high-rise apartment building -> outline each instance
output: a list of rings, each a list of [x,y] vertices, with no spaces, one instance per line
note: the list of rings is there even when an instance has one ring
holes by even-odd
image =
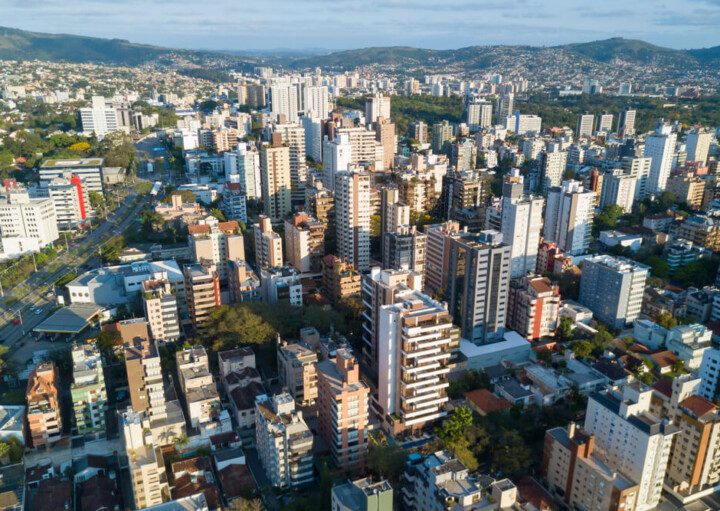
[[[223,282],[227,282],[227,266],[229,261],[245,260],[244,239],[237,220],[219,222],[214,216],[209,216],[194,225],[188,226],[188,243],[195,262],[206,262],[215,264],[219,279]]]
[[[92,340],[84,343],[73,346],[71,354],[73,363],[73,382],[70,389],[74,412],[75,426],[79,435],[95,435],[103,432],[106,428],[107,395],[101,354],[96,344]]]
[[[352,296],[357,296],[360,294],[362,275],[354,269],[352,265],[333,255],[326,255],[322,261],[322,281],[324,292],[328,298],[336,302],[344,298]]]
[[[381,342],[377,343],[378,367],[378,387],[377,403],[385,428],[393,434],[408,430],[417,430],[445,415],[444,405],[448,400],[447,394],[449,366],[452,354],[459,344],[459,334],[445,305],[432,299],[419,291],[401,285],[395,291],[393,303],[381,306],[373,317]]]
[[[68,178],[55,178],[49,181],[45,181],[46,187],[41,185],[40,192],[47,195],[52,201],[54,205],[58,229],[71,229],[76,227],[86,220],[92,210],[89,203],[89,197],[86,197],[84,193],[81,179],[75,175],[69,175]]]
[[[336,134],[336,138],[343,135],[347,135],[351,148],[350,157],[351,155],[351,163],[358,163],[362,162],[375,164],[376,170],[384,170],[382,167],[384,158],[382,145],[377,142],[375,131],[361,126],[356,127],[348,127],[338,128]],[[322,157],[325,158],[325,152]]]
[[[457,236],[461,233],[460,224],[455,221],[449,221],[442,224],[429,225],[425,227],[425,232],[427,236],[426,245],[424,292],[433,297],[440,295],[444,296],[446,283],[448,280],[448,273],[450,258],[450,252],[453,238]]]
[[[273,230],[270,218],[264,215],[260,215],[258,219],[258,223],[253,225],[254,240],[255,248],[255,263],[258,268],[270,268],[283,266],[283,254],[282,237]]]
[[[335,180],[336,176],[339,172],[348,171],[353,160],[353,153],[349,135],[345,134],[340,134],[332,140],[326,138],[323,142],[323,185],[330,190],[335,190]]]
[[[255,406],[255,419],[256,443],[258,456],[268,479],[273,486],[282,488],[303,486],[313,482],[313,434],[305,422],[301,411],[295,409],[295,401],[288,393],[281,393],[270,398],[264,395],[258,396]]]
[[[108,106],[105,98],[101,96],[93,96],[91,100],[91,106],[80,108],[80,116],[83,132],[86,136],[90,136],[94,135],[101,140],[109,133],[120,131],[122,126],[122,121],[118,117],[119,114],[118,109],[113,106]]]
[[[305,151],[305,131],[301,124],[279,124],[274,127],[274,133],[280,133],[282,144],[287,145],[289,149],[290,176],[293,201],[299,203],[304,201],[304,192],[307,170]]]
[[[645,141],[644,156],[652,158],[646,192],[649,195],[655,195],[659,196],[666,188],[672,165],[675,149],[677,135],[669,125],[661,124],[652,135],[648,136]]]
[[[485,204],[485,202],[490,192],[490,176],[486,173],[482,171],[464,171],[460,172],[449,172],[442,177],[442,190],[439,202],[439,210],[444,218],[449,219],[453,211],[461,209],[477,207]]]
[[[224,160],[225,176],[227,183],[238,183],[248,199],[261,199],[262,193],[260,163],[260,154],[256,147],[243,142],[239,143],[236,151],[228,151],[223,154]]]
[[[306,85],[303,87],[304,97],[304,109],[306,117],[324,119],[328,118],[329,112],[329,96],[328,87],[323,85],[316,86]]]
[[[499,97],[498,104],[496,124],[505,124],[505,120],[513,114],[514,110],[514,93],[508,93]]]
[[[393,232],[387,232],[384,237],[383,242],[383,268],[392,269],[402,269],[411,270],[421,275],[424,275],[424,269],[426,245],[426,235],[418,232],[415,226],[404,225]]]
[[[453,127],[446,119],[440,123],[437,123],[432,126],[432,136],[431,145],[433,152],[438,153],[442,150],[444,143],[453,140],[454,132]]]
[[[466,121],[471,131],[476,131],[482,128],[486,128],[492,126],[492,104],[486,101],[471,102],[467,106]]]
[[[381,243],[384,243],[385,233],[394,232],[401,226],[406,226],[410,224],[410,207],[402,202],[400,198],[400,190],[396,187],[384,187],[379,190],[380,198],[380,235]]]
[[[408,134],[409,138],[415,139],[421,144],[426,144],[428,140],[428,129],[427,124],[421,121],[416,121],[418,122],[411,123],[409,127]]]
[[[637,319],[640,314],[646,279],[650,267],[625,258],[600,255],[585,259],[581,279],[579,301],[593,311],[595,318],[609,325],[613,328],[621,328]]]
[[[321,261],[325,254],[324,246],[325,224],[314,219],[305,213],[297,213],[293,218],[285,221],[285,240],[286,260],[300,273],[317,273],[321,271]]]
[[[364,466],[368,446],[369,388],[360,378],[359,364],[352,353],[344,348],[336,351],[335,359],[324,360],[317,363],[318,389],[318,432],[328,446],[335,466],[345,471],[352,471]]]
[[[277,347],[278,382],[285,392],[289,393],[299,405],[310,405],[315,403],[318,393],[317,373],[316,366],[318,359],[316,352],[308,345],[301,343],[288,343],[284,341]]]
[[[561,187],[554,187],[548,190],[544,229],[543,232],[545,241],[557,244],[561,250],[571,255],[579,255],[587,252],[589,245],[594,214],[595,192],[584,190],[580,181],[564,181]]]
[[[376,139],[381,145],[383,149],[383,166],[384,170],[389,170],[393,168],[395,156],[397,148],[396,139],[396,125],[389,120],[389,118],[380,117],[374,122],[374,127],[376,135]]]
[[[638,487],[634,510],[639,511],[648,511],[656,508],[660,500],[673,438],[678,431],[676,427],[650,413],[652,390],[644,387],[638,381],[622,387],[619,391],[611,390],[593,393],[589,396],[584,426],[585,431],[595,437],[595,442],[604,455],[604,461],[611,468],[621,473],[636,483]]]
[[[535,270],[537,257],[537,253],[540,242],[540,232],[542,227],[543,209],[545,201],[542,197],[525,195],[523,191],[524,186],[522,176],[514,174],[506,178],[503,187],[501,226],[503,241],[511,247],[511,277],[519,277]]]
[[[386,96],[380,93],[374,94],[376,95],[366,97],[365,102],[365,121],[367,125],[377,122],[378,118],[391,119],[391,96]]]
[[[542,154],[542,175],[543,173],[542,189],[546,191],[553,187],[560,186],[564,175],[567,163],[568,152],[555,148],[555,150],[549,150]]]
[[[273,145],[263,144],[260,153],[260,161],[262,188],[262,196],[264,207],[264,213],[274,221],[281,220],[292,211],[292,180],[290,164],[290,148],[280,144],[280,134],[273,134]]]
[[[552,493],[574,509],[592,509],[606,511],[635,511],[638,488],[637,484],[619,471],[611,469],[604,463],[601,452],[596,452],[595,437],[572,423],[567,427],[559,427],[548,430],[545,436],[541,475]]]
[[[603,174],[603,184],[599,205],[600,209],[604,209],[608,205],[616,205],[622,208],[625,213],[630,213],[634,204],[636,193],[637,178],[631,174],[622,169],[614,169]]]
[[[596,130],[597,132],[606,133],[611,132],[613,124],[614,118],[613,114],[603,113],[598,116]]]
[[[652,158],[646,157],[624,157],[621,161],[621,167],[636,179],[635,194],[635,200],[642,200],[650,196],[648,185],[652,160]]]
[[[709,151],[713,136],[711,131],[696,129],[687,134],[686,140],[687,152],[687,160],[699,162],[703,166],[706,164]]]
[[[319,163],[323,161],[323,125],[322,120],[325,118],[305,116],[301,118],[301,123],[305,132],[305,153],[306,157],[311,158],[314,162]]]
[[[529,340],[535,340],[545,337],[554,336],[558,323],[560,300],[559,287],[551,283],[548,278],[539,276],[529,276],[510,280],[507,319],[507,326]]]
[[[207,324],[211,320],[210,315],[213,310],[221,305],[220,292],[220,283],[218,275],[214,265],[210,264],[192,264],[186,265],[183,269],[185,293],[186,295],[188,314],[193,327],[197,333],[201,333],[207,328]]]
[[[370,177],[368,173],[352,172],[341,172],[336,175],[335,188],[335,195],[336,235],[338,254],[341,258],[349,262],[359,271],[367,270],[370,265]]]
[[[27,419],[29,435],[32,447],[36,448],[48,446],[60,441],[62,433],[62,421],[60,404],[59,377],[57,369],[53,362],[42,362],[29,376],[25,395],[27,406]]]
[[[593,114],[580,114],[578,118],[578,122],[576,132],[576,137],[581,138],[585,137],[588,138],[592,137],[595,122],[595,118]]]
[[[447,279],[443,286],[449,310],[460,327],[463,338],[477,344],[487,344],[501,339],[505,329],[511,260],[511,247],[503,243],[501,233],[494,231],[484,231],[478,234],[464,233],[452,239],[449,256]]]
[[[299,95],[300,83],[289,83],[289,79],[283,81],[278,81],[270,86],[269,93],[271,112],[275,119],[284,118],[285,122],[296,122],[300,110]]]
[[[132,487],[133,504],[136,509],[142,509],[160,504],[169,497],[169,488],[165,469],[165,465],[161,450],[153,445],[152,436],[148,432],[148,420],[141,414],[129,407],[121,416],[122,435],[123,443],[128,460],[129,470]]]
[[[370,478],[364,478],[353,481],[349,480],[342,484],[337,484],[333,486],[331,497],[331,508],[334,511],[393,511],[393,490],[388,481],[386,480],[375,482]]]
[[[143,288],[142,292],[143,306],[152,339],[156,341],[174,341],[180,337],[180,325],[178,307],[177,290],[168,278],[166,272],[155,272],[150,279],[143,282]]]
[[[622,136],[626,137],[631,136],[635,134],[635,130],[636,110],[629,109],[622,112],[618,119],[618,133]]]

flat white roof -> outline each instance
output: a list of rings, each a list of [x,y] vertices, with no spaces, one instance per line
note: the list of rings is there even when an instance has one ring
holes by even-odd
[[[483,345],[477,345],[465,339],[460,339],[460,352],[469,359],[488,355],[508,350],[517,349],[530,349],[532,344],[515,331],[506,331],[503,336],[504,341]]]

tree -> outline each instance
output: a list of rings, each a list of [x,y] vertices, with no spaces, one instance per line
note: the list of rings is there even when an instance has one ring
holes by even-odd
[[[210,212],[211,212],[212,217],[213,215],[217,220],[221,222],[225,222],[226,218],[223,212],[218,208],[212,208]]]
[[[397,482],[404,469],[405,463],[405,452],[399,445],[395,444],[391,445],[383,442],[378,444],[371,443],[368,453],[367,460],[369,469],[376,477],[389,479],[393,483]]]
[[[90,204],[93,210],[101,210],[104,215],[105,209],[105,201],[103,196],[100,192],[94,191],[90,191],[89,198]]]
[[[657,316],[656,323],[664,328],[669,330],[673,328],[678,325],[678,321],[672,314],[668,313],[662,313]]]
[[[441,440],[447,443],[455,442],[464,436],[466,430],[473,422],[473,418],[472,411],[466,406],[459,406],[453,410],[449,417],[444,421],[438,433]]]
[[[590,357],[593,351],[593,344],[586,340],[581,340],[573,343],[571,347],[573,352],[577,358],[586,358]]]
[[[108,359],[113,359],[117,358],[116,349],[122,346],[122,339],[118,330],[102,330],[96,337],[96,344],[101,353]]]
[[[557,329],[556,336],[560,342],[567,342],[572,340],[573,320],[569,317],[564,316],[560,318]]]
[[[615,204],[608,204],[602,211],[602,212],[595,217],[594,226],[594,230],[595,234],[603,230],[614,229],[619,219],[623,214],[623,209],[619,206]]]
[[[254,344],[262,344],[271,340],[275,334],[275,329],[258,314],[254,312],[245,304],[237,304],[233,305],[225,305],[217,308],[212,311],[206,339],[212,342],[213,349],[217,351],[234,348],[241,345]]]
[[[492,446],[492,464],[495,470],[501,471],[505,476],[513,476],[527,473],[528,469],[532,463],[532,455],[519,433],[515,430],[503,429],[498,437]]]
[[[265,509],[263,504],[260,499],[252,499],[236,498],[231,502],[230,507],[230,511],[262,511]]]
[[[453,399],[458,399],[463,397],[467,392],[478,389],[490,389],[491,385],[489,379],[485,373],[473,370],[469,370],[464,372],[460,378],[454,381],[450,382],[448,389],[448,395]]]
[[[651,272],[653,276],[663,279],[667,279],[669,275],[669,266],[667,262],[658,256],[652,256],[648,257],[641,262],[651,267]]]
[[[174,443],[176,448],[181,449],[185,448],[189,443],[189,439],[186,433],[183,433],[176,438]]]

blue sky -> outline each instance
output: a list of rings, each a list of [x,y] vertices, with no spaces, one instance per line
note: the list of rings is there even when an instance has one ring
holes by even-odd
[[[241,50],[245,49],[306,48],[342,49],[375,46],[402,45],[442,49],[481,44],[517,44],[550,45],[587,41],[617,36],[642,39],[656,44],[677,48],[694,48],[720,45],[720,0],[605,0],[601,2],[569,0],[267,0],[250,2],[246,0],[85,0],[0,0],[0,25],[36,31],[128,39],[132,41],[174,47]]]

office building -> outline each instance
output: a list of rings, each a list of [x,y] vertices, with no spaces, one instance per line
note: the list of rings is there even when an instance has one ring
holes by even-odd
[[[288,392],[299,405],[304,406],[314,404],[318,396],[318,381],[316,365],[318,361],[317,355],[313,349],[302,343],[289,343],[282,341],[277,349],[278,381],[284,392]]]
[[[537,340],[541,338],[554,336],[558,325],[560,302],[560,296],[559,287],[551,282],[548,278],[539,276],[528,276],[510,280],[507,313],[507,326],[529,340]]]
[[[88,201],[90,192],[103,193],[103,187],[102,170],[104,166],[104,162],[103,158],[82,158],[80,159],[50,160],[44,161],[40,167],[39,172],[39,177],[40,181],[48,181],[60,177],[65,177],[68,175],[75,175],[79,177],[82,183],[83,189],[83,193],[88,196]]]
[[[200,263],[211,263],[215,265],[218,276],[222,282],[227,282],[227,266],[229,261],[245,260],[244,239],[237,220],[221,222],[211,215],[193,225],[188,226],[188,243],[195,262]]]
[[[666,188],[672,165],[674,155],[677,134],[673,132],[671,126],[667,125],[661,124],[652,135],[646,137],[644,151],[644,157],[651,158],[650,173],[648,179],[646,194],[650,195],[659,196]]]
[[[686,141],[687,161],[693,161],[698,162],[702,167],[706,164],[710,147],[713,137],[712,132],[699,129],[695,129],[687,134]]]
[[[90,214],[92,210],[89,203],[89,198],[84,194],[81,179],[75,175],[70,175],[69,179],[63,178],[55,178],[49,181],[44,181],[41,185],[40,192],[47,195],[52,201],[54,206],[58,229],[66,230],[76,228],[86,220]],[[42,184],[48,184],[43,188]]]
[[[424,273],[426,242],[427,236],[418,232],[415,226],[404,225],[393,232],[387,232],[383,239],[383,268],[401,270],[399,269],[411,270],[421,275],[425,274]]]
[[[329,448],[334,465],[344,471],[353,471],[364,466],[368,447],[369,387],[360,379],[359,364],[352,353],[344,348],[336,351],[335,359],[324,360],[317,363],[318,391],[318,432]]]
[[[602,454],[596,451],[595,437],[572,423],[567,427],[559,427],[548,430],[545,436],[541,474],[552,494],[564,501],[567,505],[574,509],[592,509],[606,511],[634,511],[638,492],[637,484],[621,473],[609,467],[603,460]]]
[[[148,420],[139,413],[129,407],[121,416],[121,421],[123,445],[128,459],[129,471],[132,487],[133,506],[137,509],[141,509],[162,504],[164,500],[169,499],[169,488],[165,468],[165,463],[160,449],[155,447],[152,442],[152,436],[146,434]]]
[[[366,173],[352,172],[341,172],[336,175],[335,190],[336,240],[339,257],[350,263],[359,271],[367,270],[370,265],[370,175]]]
[[[444,404],[448,401],[447,390],[450,358],[459,345],[459,332],[445,306],[417,290],[400,283],[396,288],[391,303],[378,307],[376,311],[370,311],[380,342],[376,343],[378,366],[378,388],[377,403],[385,428],[394,435],[407,430],[417,430],[446,415]],[[393,275],[386,270],[374,269],[375,278],[384,279]]]
[[[295,409],[295,402],[290,394],[282,393],[269,398],[265,395],[257,396],[255,405],[256,431],[256,443],[258,455],[266,475],[272,486],[283,488],[291,488],[308,485],[313,482],[313,435],[303,418],[301,411]]]
[[[501,221],[502,240],[511,247],[511,277],[519,277],[535,270],[543,217],[544,198],[524,194],[523,177],[514,174],[505,178],[503,189]]]
[[[122,127],[122,120],[119,116],[120,112],[113,106],[108,106],[105,98],[101,96],[93,96],[91,100],[91,106],[80,108],[80,118],[82,126],[83,134],[89,137],[94,135],[101,140],[109,133],[120,131]]]
[[[486,344],[500,340],[505,329],[511,260],[511,247],[503,243],[501,233],[494,231],[484,231],[478,234],[463,233],[453,238],[450,246],[447,278],[443,287],[449,310],[460,327],[463,338],[476,344]]]
[[[87,341],[84,343],[75,345],[72,349],[73,373],[73,381],[70,390],[74,413],[75,425],[78,435],[96,435],[105,431],[106,427],[107,395],[101,354],[95,342]]]
[[[297,213],[289,220],[285,220],[285,247],[288,263],[300,273],[319,273],[321,269],[321,261],[325,254],[324,241],[326,226],[305,213]]]
[[[273,230],[270,218],[264,215],[260,215],[258,219],[258,223],[253,225],[255,252],[255,263],[258,268],[268,268],[283,266],[283,254],[282,237]]]
[[[646,279],[648,275],[649,267],[628,259],[606,255],[599,255],[585,259],[580,283],[580,290],[579,301],[593,312],[595,318],[607,324],[612,328],[622,328],[636,320],[640,314]]]
[[[335,182],[337,174],[340,172],[348,171],[353,160],[353,152],[349,135],[345,134],[339,134],[332,141],[326,138],[323,142],[323,186],[329,190],[335,190]]]
[[[166,272],[155,272],[150,279],[143,282],[142,298],[143,302],[143,307],[148,324],[151,337],[156,342],[174,341],[180,337],[180,323],[178,309],[178,299],[175,285],[169,280]]]
[[[350,480],[344,483],[334,485],[331,494],[331,509],[334,511],[393,511],[393,490],[388,481],[385,480],[374,482],[369,478],[364,478],[353,481]]]
[[[557,244],[559,249],[571,255],[579,255],[587,252],[589,245],[594,214],[595,192],[585,191],[580,181],[564,181],[561,187],[553,187],[548,190],[544,229],[544,241]]]
[[[191,264],[183,267],[185,293],[189,318],[195,331],[199,333],[203,333],[211,319],[210,315],[213,310],[221,305],[220,294],[220,281],[214,265],[202,264]]]
[[[594,393],[589,396],[584,426],[588,434],[594,435],[597,446],[604,454],[606,464],[612,469],[621,473],[637,484],[637,495],[635,499],[635,511],[648,511],[656,508],[660,500],[673,438],[678,431],[676,427],[650,413],[652,390],[644,387],[638,382],[623,386],[619,391],[609,390]]]
[[[13,181],[7,181],[5,185],[4,197],[0,197],[0,258],[13,258],[29,252],[37,252],[50,245],[59,238],[57,219],[53,201],[48,198],[31,199],[26,189],[18,185]]]
[[[59,379],[58,370],[53,362],[42,362],[29,376],[25,395],[27,406],[27,420],[30,439],[32,448],[48,447],[60,441],[62,433],[62,422],[60,402]]]
[[[265,144],[260,149],[260,162],[262,189],[262,198],[264,206],[264,213],[274,221],[279,221],[292,212],[292,180],[290,164],[290,148],[280,144],[280,134],[273,134],[273,145]]]

